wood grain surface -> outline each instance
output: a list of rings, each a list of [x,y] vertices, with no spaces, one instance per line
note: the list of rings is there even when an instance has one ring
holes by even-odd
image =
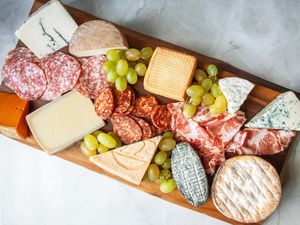
[[[157,46],[164,46],[196,56],[198,60],[198,67],[204,69],[205,69],[207,65],[213,63],[219,68],[219,77],[224,77],[237,76],[248,80],[256,84],[255,88],[251,92],[246,102],[242,107],[242,111],[246,113],[247,118],[250,119],[265,106],[271,101],[281,92],[287,91],[287,89],[264,80],[242,70],[236,68],[222,61],[197,53],[158,39],[145,35],[123,27],[118,26],[124,34],[128,41],[130,47],[138,48],[139,49],[146,46],[154,48]],[[195,207],[188,204],[177,190],[169,194],[164,194],[159,191],[159,186],[155,183],[142,182],[140,186],[135,185],[121,179],[103,170],[90,162],[88,158],[82,154],[79,147],[79,142],[69,148],[54,155],[77,164],[96,172],[105,175],[150,194],[178,205],[182,206],[227,222],[233,224],[241,224],[225,217],[215,208],[210,197],[209,198],[207,203],[202,207]],[[272,164],[273,164],[279,173],[281,172],[288,153],[288,149],[278,154],[263,157]],[[87,13],[69,6],[65,6],[78,24],[98,18]],[[138,95],[152,94],[144,90],[143,85],[143,78],[139,78],[138,83],[133,88]],[[40,148],[31,134],[26,140],[16,140],[39,150]],[[30,111],[32,111],[47,103],[46,101],[37,100],[30,103]],[[31,13],[37,10],[42,5],[48,1],[36,0],[33,5]],[[156,96],[161,104],[165,103],[172,102],[174,101],[160,96]],[[13,92],[3,84],[0,86],[0,91]],[[108,123],[103,130],[106,131],[111,130],[111,124]],[[61,50],[68,53],[68,49],[66,48]],[[17,46],[24,46],[20,41]],[[299,98],[299,93],[296,93]],[[232,155],[228,155],[230,158]]]

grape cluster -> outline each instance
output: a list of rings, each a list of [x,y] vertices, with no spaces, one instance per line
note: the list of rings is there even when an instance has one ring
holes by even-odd
[[[208,106],[211,114],[219,114],[225,112],[227,107],[227,103],[226,99],[222,93],[221,89],[217,83],[217,78],[218,70],[216,66],[211,63],[207,68],[207,73],[201,69],[197,69],[195,72],[194,77],[196,81],[191,86],[186,89],[186,93],[188,96],[188,100],[186,104],[183,109],[183,113],[186,118],[190,118],[193,117],[197,110],[198,105]]]
[[[120,50],[112,49],[108,51],[106,55],[107,61],[103,64],[103,68],[107,75],[107,80],[112,83],[114,83],[117,90],[122,91],[126,90],[127,86],[127,82],[130,84],[134,84],[138,81],[138,76],[144,76],[146,72],[148,64],[153,53],[153,49],[150,47],[146,47],[140,50],[133,48],[126,50]]]
[[[158,146],[159,150],[154,157],[153,162],[149,166],[147,170],[147,180],[155,182],[160,185],[160,191],[164,193],[169,193],[175,190],[176,188],[176,184],[173,178],[172,179],[171,168],[171,161],[170,157],[172,149],[174,149],[175,145],[176,145],[176,141],[174,140],[173,133],[169,131],[168,131],[164,133],[162,138]]]

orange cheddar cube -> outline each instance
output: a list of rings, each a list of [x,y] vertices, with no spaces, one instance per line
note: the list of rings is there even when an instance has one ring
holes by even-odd
[[[0,92],[0,133],[1,133],[7,136],[17,139],[24,139],[26,138],[28,133],[28,129],[25,117],[28,113],[29,109],[29,102],[20,98],[15,94],[11,94],[3,92]]]

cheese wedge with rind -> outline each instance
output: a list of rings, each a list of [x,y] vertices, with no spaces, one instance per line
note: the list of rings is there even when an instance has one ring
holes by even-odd
[[[219,85],[221,89],[223,94],[225,97],[227,101],[227,105],[228,111],[229,113],[235,115],[236,113],[247,98],[248,95],[254,87],[255,85],[247,80],[241,78],[235,77],[227,77],[229,78],[224,78],[219,80]]]
[[[137,185],[140,184],[145,173],[155,153],[160,140],[162,136],[158,136],[151,139],[146,140],[123,146],[105,153],[90,157],[90,161],[94,163],[101,168],[111,173]]]
[[[245,127],[254,128],[267,128],[274,129],[291,130],[300,131],[300,101],[292,91],[289,91],[281,94],[264,108],[253,118],[249,122],[245,124]]]
[[[36,140],[43,150],[49,154],[52,154],[62,150],[70,146],[74,143],[82,139],[86,135],[104,126],[105,124],[103,120],[95,113],[92,101],[78,93],[78,92],[74,90],[58,98],[27,115],[26,120],[31,131]]]
[[[122,33],[116,26],[109,22],[100,20],[93,20],[82,24],[77,28],[72,37],[69,47],[69,52],[73,55],[80,57],[86,57],[95,55],[106,54],[108,50],[113,49],[127,49],[128,45],[127,41],[125,37]]]

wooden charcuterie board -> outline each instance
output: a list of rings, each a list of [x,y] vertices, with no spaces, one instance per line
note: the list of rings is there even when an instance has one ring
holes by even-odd
[[[214,63],[218,67],[220,72],[218,76],[220,77],[237,76],[248,80],[256,84],[254,89],[243,106],[241,110],[245,112],[248,119],[252,118],[257,113],[280,93],[287,90],[287,89],[259,78],[251,74],[236,68],[226,63],[216,59],[208,57],[172,44],[134,31],[123,27],[118,26],[127,38],[130,47],[138,48],[139,49],[145,46],[148,46],[154,48],[157,46],[162,46],[170,48],[196,56],[198,60],[198,68],[205,68],[206,65]],[[148,193],[173,203],[196,211],[233,224],[241,224],[223,216],[214,206],[210,198],[206,204],[202,207],[194,207],[188,204],[178,191],[173,192],[169,194],[164,194],[159,191],[159,186],[155,183],[142,182],[140,186],[135,185],[125,181],[103,170],[90,162],[88,158],[81,153],[78,143],[70,148],[54,155],[77,164],[104,175],[108,176]],[[264,156],[264,158],[272,164],[280,174],[283,170],[284,164],[288,156],[289,149],[287,149],[279,154],[268,156]],[[77,9],[67,6],[66,7],[67,9],[77,23],[78,25],[90,20],[97,19],[96,17]],[[133,88],[138,95],[150,94],[143,89],[143,79],[140,77],[138,82]],[[23,143],[31,146],[37,149],[41,149],[31,134],[26,140],[23,141],[17,140]],[[47,103],[46,101],[37,100],[30,103],[30,111],[32,111]],[[31,13],[48,1],[36,0],[33,5]],[[168,103],[174,101],[160,96],[156,96],[160,103]],[[0,88],[0,91],[11,92],[11,90],[2,84]],[[103,130],[108,131],[112,129],[111,124],[107,124]],[[20,41],[17,46],[24,46]],[[67,52],[67,48],[62,50]],[[296,93],[299,98],[299,93]]]

